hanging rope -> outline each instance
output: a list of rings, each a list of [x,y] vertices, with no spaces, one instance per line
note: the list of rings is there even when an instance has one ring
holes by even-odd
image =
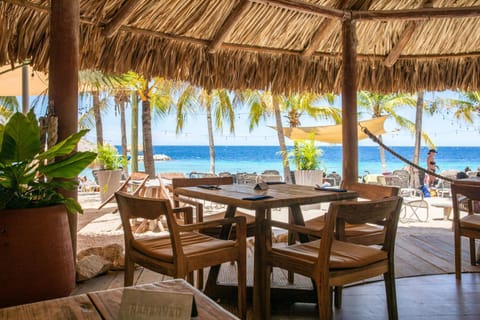
[[[455,180],[438,174],[434,172],[428,170],[410,161],[399,154],[387,146],[365,127],[360,124],[358,125],[360,126],[362,131],[372,140],[378,144],[390,153],[402,161],[419,170],[429,175],[432,175],[440,179],[442,179],[450,182],[454,182]]]

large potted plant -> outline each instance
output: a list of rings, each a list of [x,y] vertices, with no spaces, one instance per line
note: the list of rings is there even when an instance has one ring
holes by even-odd
[[[100,187],[100,197],[102,202],[107,199],[119,188],[122,174],[122,167],[126,165],[126,161],[123,157],[118,154],[118,150],[113,146],[109,144],[107,144],[98,147],[98,151],[97,160],[100,166],[100,169],[95,171],[96,176]]]
[[[313,139],[307,140],[296,141],[293,149],[289,154],[289,158],[294,161],[296,169],[294,172],[295,184],[310,185],[314,186],[317,184],[321,185],[323,180],[323,171],[320,169],[322,164],[321,157],[323,155],[323,151],[315,146],[315,142]]]
[[[70,136],[47,150],[42,148],[40,129],[34,112],[30,111],[27,115],[15,112],[4,125],[0,126],[0,307],[59,297],[69,295],[75,286],[75,275],[73,251],[67,213],[82,212],[82,208],[74,198],[65,197],[60,190],[74,190],[78,183],[74,179],[97,155],[92,152],[74,152],[79,140],[89,130],[83,130]]]

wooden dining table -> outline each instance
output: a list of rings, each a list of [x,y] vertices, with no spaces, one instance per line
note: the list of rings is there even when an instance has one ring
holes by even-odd
[[[275,220],[275,212],[270,209],[288,207],[294,224],[305,225],[301,209],[302,205],[351,199],[358,197],[357,192],[338,189],[319,189],[309,186],[277,183],[269,185],[267,190],[255,190],[253,184],[242,184],[222,185],[217,188],[195,187],[181,187],[174,190],[175,195],[180,198],[184,197],[204,200],[227,205],[225,217],[233,217],[237,208],[255,210],[254,270],[253,285],[253,313],[254,319],[265,319],[267,314],[265,309],[266,277],[266,266],[265,262],[266,238],[265,220],[270,214]],[[210,269],[205,291],[208,295],[213,291],[217,281],[219,266]],[[223,228],[220,237],[227,238],[230,228]],[[300,235],[300,241],[308,241],[306,236]],[[257,199],[248,199],[252,197],[260,197]]]
[[[125,288],[120,288],[91,292],[79,295],[43,301],[0,309],[0,319],[45,320],[62,320],[66,319],[75,320],[114,320],[119,319],[119,315],[122,298]],[[200,291],[192,286],[183,279],[176,279],[135,286],[131,288],[153,291],[160,291],[168,293],[187,293],[193,295],[198,316],[194,319],[208,320],[227,319],[239,319],[236,316],[226,310]]]

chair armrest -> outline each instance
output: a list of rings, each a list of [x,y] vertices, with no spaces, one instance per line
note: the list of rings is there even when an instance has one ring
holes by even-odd
[[[237,217],[228,218],[213,220],[206,222],[184,225],[179,225],[179,232],[192,231],[197,231],[203,229],[214,227],[221,225],[227,225],[236,224],[236,243],[241,247],[245,247],[246,243],[247,230],[246,223],[246,218],[242,216],[235,216]]]
[[[290,224],[278,221],[272,220],[267,220],[269,221],[265,221],[267,227],[276,227],[299,233],[308,235],[312,235],[316,237],[321,237],[323,232],[318,230],[314,230],[300,225]]]
[[[174,196],[174,199],[179,202],[184,203],[195,206],[195,207],[200,206],[204,206],[201,203],[192,199],[184,197]]]
[[[180,225],[178,227],[181,232],[186,231],[192,231],[196,230],[209,228],[214,227],[221,225],[237,224],[240,227],[242,227],[246,229],[246,218],[242,216],[236,216],[236,217],[211,220],[207,222],[195,223],[194,224]]]
[[[195,200],[188,198],[184,197],[174,196],[175,203],[176,202],[190,205],[195,207],[196,217],[198,221],[203,221],[203,204]]]

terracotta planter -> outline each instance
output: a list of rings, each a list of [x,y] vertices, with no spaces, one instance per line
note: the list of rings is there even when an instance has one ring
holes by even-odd
[[[119,188],[122,172],[121,168],[117,170],[97,170],[98,183],[100,187],[100,197],[102,202],[111,196]]]
[[[2,307],[67,296],[71,293],[75,286],[75,272],[72,247],[67,212],[62,204],[48,207],[10,210],[0,210],[0,307]]]

